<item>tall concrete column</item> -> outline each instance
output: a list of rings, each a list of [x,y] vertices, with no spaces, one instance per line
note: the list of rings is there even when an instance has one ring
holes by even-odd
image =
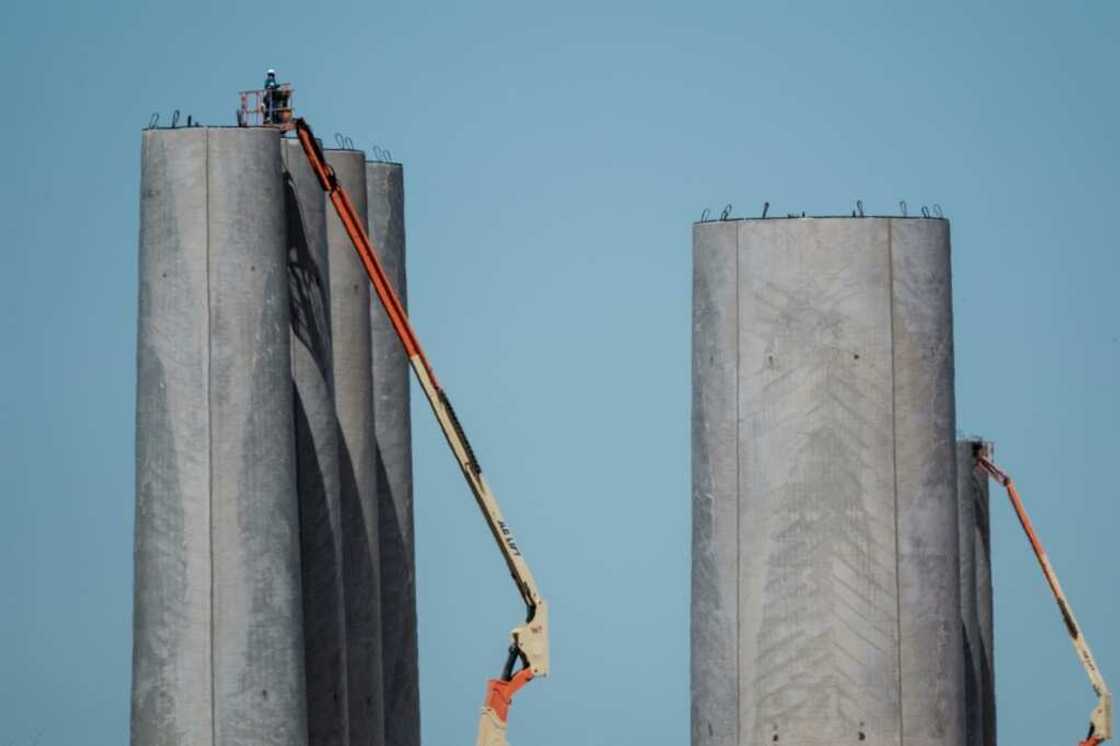
[[[332,205],[326,202],[331,330],[336,409],[340,436],[340,498],[342,521],[350,734],[351,744],[380,745],[384,743],[378,481],[376,464],[373,386],[371,369],[370,282]],[[363,223],[368,222],[364,154],[356,150],[326,150],[326,158],[349,195]]]
[[[692,427],[692,531],[691,652],[690,661],[692,745],[697,746],[736,746],[740,743],[739,594],[739,443],[738,411],[739,345],[738,324],[739,270],[738,231],[706,223],[693,227]]]
[[[885,746],[964,743],[956,501],[948,231],[943,221],[866,218],[722,221],[694,225],[693,442],[692,742],[697,745],[828,744],[850,740]]]
[[[964,685],[960,601],[952,297],[949,224],[946,220],[892,219],[887,221],[887,250],[890,257],[894,447],[898,561],[900,652],[902,700],[902,738],[904,746],[958,746],[965,743]]]
[[[974,507],[973,487],[975,478],[974,441],[963,440],[957,442],[957,479],[959,546],[959,580],[961,592],[962,655],[965,674],[965,721],[967,746],[983,746],[983,705],[981,697],[981,668],[979,658],[979,618],[977,610],[977,598],[974,537],[976,525]]]
[[[966,684],[966,725],[968,746],[994,746],[994,697],[991,641],[992,637],[992,606],[988,522],[988,475],[977,467],[976,458],[979,449],[985,445],[982,440],[966,439],[957,443],[957,486],[959,517],[961,606]]]
[[[278,133],[266,129],[196,129],[145,131],[142,158],[138,350],[136,567],[131,738],[134,744],[259,744],[263,732],[273,744],[307,743],[297,491],[294,461],[284,203]]]
[[[141,163],[136,451],[136,491],[131,728],[131,744],[213,744],[212,702],[210,514],[209,339],[207,146],[206,131],[145,131]]]
[[[378,472],[378,497],[380,553],[383,678],[387,746],[420,746],[419,690],[414,546],[413,539],[413,496],[409,391],[409,362],[382,306],[374,296],[371,307],[372,353],[372,372],[375,407],[375,429]],[[370,162],[365,165],[368,206],[368,230],[390,280],[403,302],[407,302],[405,243],[403,168],[399,163]]]
[[[981,666],[980,692],[983,705],[983,746],[995,746],[997,738],[997,712],[994,667],[994,635],[993,590],[991,567],[991,545],[989,500],[990,480],[978,474],[972,484],[976,526],[974,542],[974,549],[976,584],[976,601],[980,649],[977,657]]]
[[[285,202],[287,218],[289,289],[297,478],[299,494],[309,743],[325,746],[349,744],[345,620],[340,504],[338,425],[334,405],[334,384],[331,339],[329,277],[324,193],[297,140],[282,140],[285,175]]]

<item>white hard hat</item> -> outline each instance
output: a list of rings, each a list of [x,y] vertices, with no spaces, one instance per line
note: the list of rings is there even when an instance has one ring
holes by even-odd
[[[275,75],[275,70],[271,68],[269,68],[266,74],[271,75]]]

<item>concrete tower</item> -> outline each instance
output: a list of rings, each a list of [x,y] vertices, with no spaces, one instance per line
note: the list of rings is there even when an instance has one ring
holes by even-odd
[[[282,140],[287,221],[289,286],[296,463],[300,504],[302,575],[309,743],[314,744],[347,744],[349,731],[344,584],[339,462],[340,446],[336,414],[330,316],[330,290],[326,227],[326,206],[321,186],[297,140]]]
[[[387,746],[420,746],[419,698],[415,572],[413,533],[413,497],[409,392],[409,363],[383,307],[375,298],[371,305],[372,361],[378,481],[383,677]],[[369,234],[396,292],[407,306],[403,172],[401,163],[370,162],[365,165]]]
[[[981,440],[967,439],[958,442],[957,448],[962,626],[964,637],[964,658],[966,682],[967,746],[995,746],[995,698],[994,681],[992,593],[989,520],[989,479],[987,473],[977,467],[976,458],[979,448],[986,444]]]
[[[142,155],[138,364],[134,636],[131,736],[133,744],[209,745],[256,742],[263,732],[276,743],[304,744],[307,740],[300,571],[299,512],[294,457],[284,201],[279,133],[262,129],[193,128],[144,132]]]
[[[335,402],[340,438],[340,500],[342,517],[350,737],[352,743],[381,744],[384,736],[378,485],[376,462],[370,311],[371,294],[369,280],[334,208],[324,196],[326,202],[331,331],[335,392]],[[349,195],[362,221],[368,221],[364,153],[356,150],[326,150],[326,160]]]
[[[703,222],[694,226],[692,679],[692,744],[722,746],[864,742],[869,746],[962,746],[965,736],[958,540],[949,231],[944,220],[872,218],[812,218]]]

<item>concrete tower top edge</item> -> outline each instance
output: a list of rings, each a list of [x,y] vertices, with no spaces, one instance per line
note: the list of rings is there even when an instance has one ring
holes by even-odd
[[[869,215],[862,216],[840,215],[824,215],[788,216],[776,215],[763,217],[741,217],[722,219],[715,218],[692,222],[693,227],[722,224],[761,223],[799,221],[877,221],[886,220],[909,221],[927,221],[948,223],[950,219],[943,217],[917,215],[913,216],[891,215]]]
[[[208,130],[242,130],[248,132],[252,131],[261,132],[270,132],[277,136],[280,134],[279,130],[269,127],[245,127],[237,125],[206,125],[194,124],[174,127],[166,126],[145,127],[141,129],[141,133],[158,133],[162,134],[196,132]]]
[[[364,151],[356,149],[342,148],[331,148],[323,147],[322,151],[329,159],[334,158],[340,158],[349,161],[360,161],[364,163],[366,160],[366,155]]]
[[[281,143],[278,131],[266,128],[210,127],[182,127],[178,128],[150,128],[141,131],[141,143],[154,145],[159,142],[164,147],[178,148],[179,144],[198,143],[206,141],[221,142],[230,144],[241,143],[252,148],[250,144]]]
[[[403,164],[393,161],[370,160],[367,153],[363,150],[358,148],[343,148],[322,146],[323,153],[346,153],[361,154],[367,165],[381,165],[388,166],[403,167]],[[295,146],[299,146],[299,141],[294,137],[288,136],[283,138],[283,142]]]

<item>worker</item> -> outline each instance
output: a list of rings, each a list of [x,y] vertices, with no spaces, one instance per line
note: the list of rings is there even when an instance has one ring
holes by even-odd
[[[264,85],[263,106],[264,104],[264,124],[270,124],[275,123],[275,111],[277,107],[277,100],[276,91],[279,85],[276,78],[276,70],[269,68],[266,73],[266,79]]]

